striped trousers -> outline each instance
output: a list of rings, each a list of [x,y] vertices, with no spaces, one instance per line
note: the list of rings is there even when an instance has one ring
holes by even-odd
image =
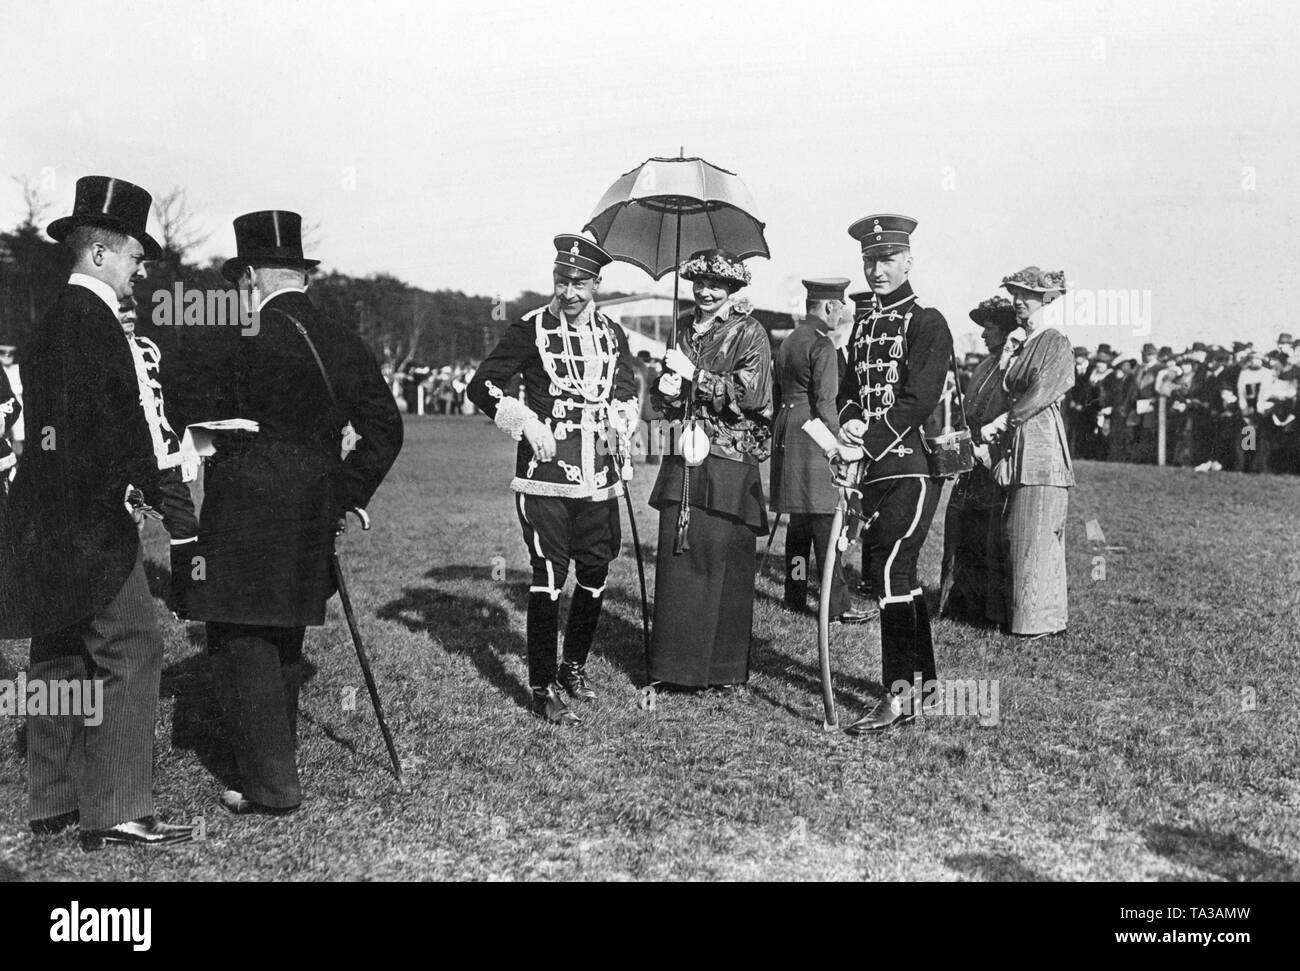
[[[90,725],[79,715],[28,715],[26,720],[28,761],[29,819],[36,820],[79,810],[81,829],[100,829],[153,814],[153,741],[162,663],[163,645],[140,555],[118,594],[92,616],[66,628],[32,638],[28,682],[97,679],[103,682],[99,725]]]

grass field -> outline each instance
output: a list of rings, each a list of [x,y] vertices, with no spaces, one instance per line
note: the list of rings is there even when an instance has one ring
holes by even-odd
[[[405,450],[371,507],[374,530],[342,539],[357,611],[407,776],[399,784],[391,773],[336,600],[327,627],[309,630],[307,652],[315,668],[303,691],[299,761],[308,801],[296,817],[233,818],[214,804],[230,768],[202,649],[202,627],[164,616],[166,659],[156,739],[158,806],[166,818],[204,821],[204,839],[176,850],[81,852],[73,836],[34,838],[27,830],[20,720],[6,719],[0,741],[0,880],[587,879],[1295,880],[1300,877],[1300,556],[1296,553],[1300,479],[1079,463],[1068,536],[1071,630],[1067,643],[1026,642],[941,621],[934,627],[941,678],[998,679],[998,724],[983,728],[975,717],[930,717],[913,728],[868,740],[823,733],[814,623],[779,609],[780,536],[758,588],[751,683],[735,695],[661,694],[653,713],[635,705],[643,674],[635,566],[626,527],[624,555],[614,564],[591,672],[601,697],[576,731],[545,725],[528,714],[523,636],[528,564],[507,486],[513,445],[482,419],[409,419]],[[833,634],[841,717],[855,717],[875,699],[880,668],[877,625]],[[654,469],[639,466],[633,493],[653,591],[655,513],[645,505]],[[942,543],[942,506],[922,557],[922,576],[932,601]],[[0,641],[0,677],[11,678],[26,664],[26,644]],[[1087,541],[1084,522],[1096,519],[1112,551]],[[151,555],[160,560],[166,539],[150,533]]]

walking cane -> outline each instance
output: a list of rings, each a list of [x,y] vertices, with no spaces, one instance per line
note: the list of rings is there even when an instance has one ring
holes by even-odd
[[[758,571],[758,576],[763,576],[766,563],[777,531],[785,514],[784,512],[779,512],[772,527],[762,555],[759,562]]]
[[[376,685],[357,625],[348,591],[341,560],[336,549],[332,556],[332,565],[341,602],[367,688],[387,750],[391,760],[397,779],[401,781],[401,765],[397,752],[384,716]],[[368,529],[370,524],[363,522],[363,529]]]
[[[637,566],[641,604],[643,647],[646,675],[646,685],[640,692],[639,707],[645,710],[653,710],[655,692],[650,678],[651,650],[649,630],[650,624],[647,591],[643,558],[631,495],[630,484],[633,474],[631,455],[630,433],[625,435],[621,432],[615,432],[615,458],[620,470],[620,477],[624,483],[624,496]]]

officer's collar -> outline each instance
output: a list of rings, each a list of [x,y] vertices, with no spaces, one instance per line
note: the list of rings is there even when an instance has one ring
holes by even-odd
[[[904,280],[900,287],[891,293],[883,296],[877,295],[873,298],[876,309],[882,311],[892,310],[915,298],[913,290],[908,280]]]
[[[558,297],[553,297],[547,309],[551,315],[573,327],[590,326],[595,323],[595,300],[589,301],[576,317],[570,318],[564,313]]]
[[[828,334],[830,327],[829,322],[823,318],[810,314],[806,316],[804,323],[813,327],[821,334]]]

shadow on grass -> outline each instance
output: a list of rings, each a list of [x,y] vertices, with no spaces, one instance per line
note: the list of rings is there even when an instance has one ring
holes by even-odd
[[[1300,878],[1300,867],[1284,857],[1252,847],[1234,834],[1220,834],[1186,827],[1178,828],[1165,825],[1153,825],[1145,829],[1144,834],[1149,849],[1175,863],[1211,873],[1228,882],[1251,881],[1294,881]]]
[[[1007,854],[970,853],[950,856],[944,859],[944,864],[954,871],[973,878],[989,882],[1051,882],[1051,878],[1037,872],[1027,867],[1014,856]]]
[[[186,638],[198,650],[181,661],[167,666],[162,673],[159,698],[173,698],[172,747],[193,751],[200,763],[226,788],[239,788],[240,780],[213,685],[213,672],[206,648],[204,624],[191,622],[186,625]],[[303,686],[307,684],[318,670],[310,661],[303,660]],[[341,744],[351,748],[351,744],[335,738]],[[309,721],[300,710],[300,719]]]
[[[380,607],[376,614],[379,619],[398,622],[410,630],[436,638],[445,651],[466,656],[492,686],[524,708],[531,704],[530,688],[507,670],[505,660],[511,653],[526,656],[526,640],[512,624],[511,611],[497,600],[503,595],[509,608],[527,614],[529,574],[513,570],[494,578],[492,568],[462,564],[434,568],[424,575],[436,586],[405,588],[402,597]],[[593,647],[593,656],[603,657],[639,685],[645,676],[640,624],[630,624],[607,608],[612,605],[629,606],[638,618],[640,609],[639,595],[629,596],[621,590],[607,586],[604,596],[606,607],[602,612]],[[450,593],[441,586],[474,581],[483,585],[484,596]],[[559,631],[564,632],[570,596],[563,595]]]

